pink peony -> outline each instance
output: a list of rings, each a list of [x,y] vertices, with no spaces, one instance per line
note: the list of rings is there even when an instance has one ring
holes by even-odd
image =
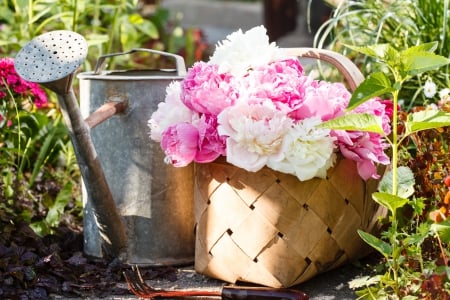
[[[189,123],[177,123],[167,128],[163,133],[161,143],[161,147],[166,155],[166,162],[170,163],[177,167],[181,167],[186,166],[194,160],[197,151],[198,139],[199,135],[198,131],[196,127]]]
[[[304,93],[304,98],[301,104],[290,116],[296,120],[300,120],[313,117],[320,117],[322,121],[330,120],[339,116],[343,115],[351,97],[351,93],[347,90],[343,84],[339,83],[333,83],[322,81],[317,81],[307,78],[302,78]]]
[[[303,74],[303,68],[298,59],[288,59],[260,67],[253,71],[247,76],[243,78],[243,86],[240,95],[239,101],[248,100],[244,98],[248,98],[254,101],[259,98],[263,100],[270,99],[277,108],[287,114],[300,104],[304,96],[304,91],[300,79]]]
[[[344,116],[351,97],[350,93],[343,84],[315,80],[310,76],[306,76],[299,60],[285,55],[273,44],[269,43],[263,27],[258,27],[245,33],[240,31],[227,37],[226,41],[219,45],[209,62],[197,62],[189,69],[186,77],[176,89],[168,89],[164,103],[160,104],[149,122],[152,129],[151,138],[157,142],[159,138],[168,160],[176,166],[183,166],[191,162],[207,163],[225,155],[228,162],[246,170],[255,172],[266,166],[279,171],[295,175],[300,180],[307,180],[314,177],[326,178],[327,170],[332,167],[338,150],[346,157],[355,161],[362,179],[378,178],[376,164],[389,164],[389,157],[383,152],[388,146],[383,135],[361,131],[328,130],[318,126],[325,121]],[[380,117],[385,135],[390,133],[391,102],[372,99],[359,106],[351,113],[368,113]]]
[[[238,95],[234,85],[233,78],[230,74],[218,74],[218,66],[209,64],[202,62],[197,62],[189,70],[186,77],[183,82],[182,87],[182,100],[185,105],[194,111],[206,114],[217,115],[225,108],[234,104]]]
[[[195,162],[202,163],[206,163],[211,162],[218,158],[221,155],[226,155],[225,144],[226,140],[224,136],[219,136],[217,129],[217,117],[203,115],[198,122],[198,130],[199,134],[198,143],[198,149],[194,159]]]
[[[344,157],[356,161],[359,175],[365,180],[372,178],[377,179],[380,177],[377,173],[375,163],[383,164],[386,165],[390,163],[390,158],[383,152],[389,145],[385,143],[382,136],[378,134],[370,132],[352,131],[340,131],[332,131],[332,135],[337,137],[339,148]]]
[[[169,127],[177,123],[185,122],[190,123],[194,120],[199,118],[197,113],[192,111],[181,102],[181,85],[179,81],[175,81],[167,86],[165,102],[158,103],[158,109],[152,113],[151,119],[147,122],[150,129],[150,138],[160,143],[162,137],[162,133]]]

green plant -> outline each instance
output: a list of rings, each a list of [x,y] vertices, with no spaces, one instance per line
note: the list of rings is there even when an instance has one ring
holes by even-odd
[[[360,231],[361,238],[380,253],[385,258],[386,274],[358,281],[356,287],[365,287],[356,293],[363,299],[396,299],[408,296],[412,299],[416,296],[420,296],[421,291],[417,284],[423,281],[421,274],[431,270],[435,275],[443,273],[448,275],[445,284],[447,291],[450,284],[448,277],[450,273],[450,267],[447,263],[443,268],[433,267],[431,263],[426,263],[422,257],[422,245],[428,237],[433,236],[445,243],[450,243],[450,221],[442,222],[437,225],[432,223],[426,222],[415,223],[412,232],[407,230],[407,226],[402,226],[402,211],[407,205],[413,209],[413,216],[422,215],[424,206],[423,199],[413,198],[409,199],[414,193],[414,175],[410,169],[399,165],[400,147],[408,137],[421,131],[450,126],[450,113],[442,110],[428,109],[407,114],[403,123],[399,122],[398,102],[400,93],[406,81],[420,73],[436,70],[450,63],[449,59],[433,53],[437,47],[437,43],[428,43],[398,51],[388,44],[377,45],[365,47],[350,47],[354,50],[375,58],[380,62],[394,79],[390,81],[390,76],[382,72],[376,72],[367,77],[355,91],[350,101],[348,109],[351,110],[371,98],[388,94],[392,96],[393,104],[392,136],[386,138],[391,145],[392,151],[391,158],[391,170],[385,174],[380,184],[379,191],[373,195],[373,199],[389,210],[389,228],[382,233],[381,239],[370,234]],[[344,118],[334,122],[329,122],[328,126],[342,129],[360,127],[361,119],[357,122]],[[372,115],[370,120],[365,119],[364,128],[376,127],[378,122]],[[413,268],[408,264],[412,258],[419,262],[419,269]],[[446,258],[448,253],[442,248],[441,255]],[[376,132],[382,132],[381,127]],[[398,124],[402,124],[401,131]]]
[[[343,45],[361,46],[388,43],[396,49],[405,49],[419,44],[423,44],[438,40],[436,54],[446,57],[450,57],[450,35],[449,0],[398,0],[394,1],[388,0],[343,0],[335,9],[332,16],[319,30],[315,37],[315,46],[320,47],[328,46],[332,49],[352,58],[361,68],[362,72],[367,75],[381,70],[384,66],[378,64],[375,58],[349,48]],[[426,77],[421,74],[416,74],[404,82],[398,99],[405,103],[408,110],[415,106],[430,102],[422,93],[423,82],[430,76],[440,89],[450,86],[450,67],[446,66],[439,71],[429,71]]]

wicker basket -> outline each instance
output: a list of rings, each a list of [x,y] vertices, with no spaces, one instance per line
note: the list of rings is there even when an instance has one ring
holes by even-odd
[[[359,176],[353,161],[339,157],[335,166],[328,171],[327,179],[314,179],[302,182],[293,176],[265,168],[257,172],[249,172],[227,163],[223,157],[209,164],[195,164],[195,192],[194,196],[196,225],[195,268],[197,272],[232,283],[239,281],[249,282],[274,287],[289,287],[305,281],[316,275],[366,255],[370,249],[358,236],[357,229],[375,233],[379,230],[378,217],[386,215],[386,211],[375,203],[370,196],[376,189],[378,183],[374,180],[363,181]],[[299,56],[315,57],[330,62],[340,70],[353,90],[362,79],[362,75],[354,65],[343,56],[333,52],[313,49],[296,48],[288,50]]]

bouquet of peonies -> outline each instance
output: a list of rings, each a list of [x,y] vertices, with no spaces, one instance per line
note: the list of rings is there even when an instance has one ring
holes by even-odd
[[[299,180],[307,180],[316,177],[325,178],[327,170],[334,165],[337,152],[356,162],[359,174],[363,179],[380,178],[376,171],[376,164],[389,164],[389,158],[383,151],[389,146],[381,134],[364,131],[333,130],[319,125],[328,120],[345,115],[351,95],[342,83],[333,83],[316,80],[305,74],[298,58],[285,55],[283,50],[270,42],[263,25],[251,29],[244,33],[240,30],[231,34],[219,44],[208,62],[197,62],[189,69],[184,81],[174,81],[167,87],[165,101],[159,104],[148,123],[151,130],[150,136],[152,140],[159,142],[166,156],[166,162],[178,167],[185,166],[192,162],[205,163],[212,162],[220,156],[225,156],[227,162],[249,171],[255,172],[266,166],[275,170],[297,176]],[[392,102],[373,98],[355,109],[351,113],[369,113],[378,117],[387,136],[390,132],[390,114],[392,110]]]

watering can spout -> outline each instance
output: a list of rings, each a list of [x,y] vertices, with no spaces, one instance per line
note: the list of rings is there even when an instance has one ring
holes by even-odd
[[[75,95],[71,86],[74,73],[83,62],[87,54],[87,43],[81,35],[70,31],[61,30],[45,33],[35,38],[22,48],[17,55],[14,62],[17,73],[26,80],[42,84],[57,94],[64,120],[69,132],[86,189],[91,196],[92,203],[101,233],[103,249],[108,255],[121,258],[125,252],[127,238],[125,228],[118,212],[101,165],[91,139],[89,126],[82,118]]]
[[[70,92],[73,78],[73,74],[70,74],[66,76],[57,80],[48,82],[42,82],[41,85],[45,87],[59,95],[65,95],[69,93]]]

